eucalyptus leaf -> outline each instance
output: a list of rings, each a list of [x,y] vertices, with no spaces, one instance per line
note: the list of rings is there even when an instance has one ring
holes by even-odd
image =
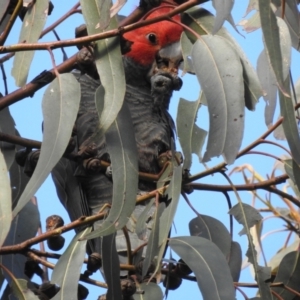
[[[277,91],[278,89],[276,85],[276,80],[275,75],[267,59],[267,57],[264,49],[259,56],[257,62],[257,72],[262,86],[266,93],[263,97],[266,103],[264,117],[265,115],[265,123],[268,127],[269,126],[273,124],[273,120],[276,107],[277,99]]]
[[[284,20],[287,24],[292,42],[292,46],[297,50],[299,51],[300,30],[300,24],[299,13],[296,0],[286,0],[284,10],[285,11]],[[282,14],[282,6],[280,6],[276,12],[276,15],[281,18]]]
[[[36,235],[38,228],[40,224],[40,219],[39,212],[36,206],[30,200],[12,221],[10,229],[3,246],[7,246],[16,245],[28,240]],[[24,255],[20,254],[10,254],[2,256],[2,264],[14,274],[16,278],[20,279],[24,279],[28,280],[27,276],[24,273],[25,261],[26,263],[27,259]],[[4,271],[5,277],[9,284],[11,283],[11,278]],[[26,226],[23,225],[26,224]]]
[[[40,155],[37,165],[31,178],[20,198],[17,206],[12,213],[16,215],[35,193],[44,181],[62,156],[69,142],[73,128],[74,123],[76,119],[80,100],[80,85],[72,74],[61,74],[46,89],[43,100],[44,132]]]
[[[159,227],[160,228],[159,235],[159,245],[161,245],[167,240],[170,229],[175,215],[179,200],[181,191],[182,173],[182,167],[180,166],[174,167],[176,166],[174,166],[172,179],[170,183],[170,185],[166,193],[167,195],[168,193],[168,198],[172,198],[170,203],[163,212],[160,218],[160,222]]]
[[[119,263],[118,254],[116,249],[115,234],[111,234],[103,237],[102,244],[103,267],[104,273],[108,286],[108,290],[106,296],[106,300],[122,299],[122,295],[120,281],[120,268]]]
[[[275,15],[272,9],[269,1],[259,0],[259,7],[260,15],[262,30],[264,38],[266,53],[270,64],[274,72],[276,80],[277,85],[281,91],[285,96],[289,96],[289,88],[287,91],[284,86],[284,82],[285,78],[283,68],[283,56],[281,52],[281,48],[279,28]]]
[[[125,90],[126,86],[125,81],[125,77],[123,63],[119,43],[119,37],[112,37],[114,38],[105,39],[97,41],[94,50],[94,55],[95,61],[100,78],[105,91],[104,100],[104,108],[99,119],[100,123],[98,130],[94,135],[95,140],[99,135],[103,135],[104,133],[110,126],[116,118],[120,110],[121,110],[125,94]],[[102,20],[102,14],[106,11],[99,11],[99,3],[102,1],[96,0],[81,0],[80,2],[89,35],[102,32],[101,28],[98,25],[100,20]],[[107,30],[118,28],[118,24],[115,17],[111,19]]]
[[[248,228],[250,229],[251,227],[255,225],[260,221],[262,220],[262,216],[260,214],[256,209],[249,205],[245,203],[238,203],[230,209],[229,214],[233,215],[236,220],[245,227],[239,233],[239,235],[247,234]]]
[[[0,111],[0,131],[6,134],[13,135],[15,135],[15,124],[14,120],[11,115],[8,106]],[[2,141],[0,143],[0,147],[1,151],[4,156],[6,165],[7,169],[8,171],[13,163],[15,154],[15,145]]]
[[[249,245],[246,255],[249,261],[253,266],[256,276],[256,280],[258,284],[261,297],[265,300],[272,300],[272,297],[269,284],[269,280],[271,276],[271,268],[267,267],[263,267],[258,264],[257,257],[257,253],[250,230],[254,225],[258,225],[262,218],[258,211],[251,206],[244,203],[240,202],[230,209],[229,213],[233,215],[238,222],[244,226],[242,230],[239,234],[247,234]]]
[[[183,32],[181,36],[180,42],[182,55],[183,57],[184,65],[183,70],[183,74],[188,73],[194,73],[194,72],[190,59],[191,52],[192,48],[192,44],[190,40],[188,38],[185,32]]]
[[[229,164],[233,163],[241,145],[244,128],[244,101],[242,100],[244,96],[243,71],[239,57],[226,40],[220,37],[207,35],[196,41],[192,50],[192,58],[196,74],[201,86],[208,104],[208,108],[210,119],[207,147],[203,159],[204,162],[208,161],[213,157],[223,154],[225,161]]]
[[[23,43],[24,41],[29,44],[37,42],[46,22],[48,14],[48,10],[49,0],[40,0],[33,3],[33,5],[29,6],[25,15],[19,39],[19,43]],[[20,87],[24,86],[27,80],[28,74],[33,57],[35,51],[20,51],[15,54],[15,56],[11,73],[15,80],[16,85]]]
[[[290,288],[299,292],[299,287],[298,283],[300,279],[300,260],[298,251],[290,252],[284,256],[279,266],[277,274],[275,278],[274,283],[281,282],[286,286]],[[275,287],[271,289],[280,295],[284,300],[290,300],[294,299],[295,295],[294,293],[288,290],[283,287]]]
[[[223,254],[215,244],[204,238],[192,236],[193,237],[181,237],[171,238],[169,242],[171,249],[177,253],[191,269],[194,273],[196,277],[198,285],[205,300],[226,300],[226,299],[230,300],[235,299],[235,292],[229,267]]]
[[[158,254],[159,250],[159,236],[160,226],[159,228],[160,222],[160,218],[162,214],[166,207],[165,203],[163,202],[158,205],[155,215],[154,220],[154,221],[150,235],[146,251],[145,259],[143,263],[142,277],[145,277],[150,266],[154,258]]]
[[[254,110],[259,97],[263,95],[263,92],[258,79],[256,72],[252,66],[249,60],[240,46],[224,27],[222,27],[217,34],[222,37],[226,39],[231,45],[233,49],[237,52],[240,58],[243,68],[243,74],[245,94],[245,103],[246,107],[250,110]],[[182,22],[201,35],[203,35],[212,33],[213,28],[215,20],[215,17],[208,11],[202,8],[192,8],[185,12],[182,17]],[[187,35],[193,43],[196,39],[196,37],[187,31],[186,32]]]
[[[201,160],[201,150],[203,146],[207,132],[196,125],[196,120],[198,111],[201,105],[200,100],[194,101],[188,101],[182,98],[181,97],[178,106],[178,112],[176,120],[177,130],[178,135],[179,139],[182,149],[184,157],[183,169],[187,169],[189,170],[192,164],[192,153],[195,153]]]
[[[279,90],[279,96],[281,116],[284,118],[282,124],[287,141],[292,154],[293,158],[298,165],[300,165],[300,144],[299,131],[296,119],[294,112],[294,105],[291,98],[286,96]],[[290,90],[290,81],[288,77],[285,82],[285,86],[286,90]]]
[[[232,241],[231,244],[230,255],[228,259],[228,262],[232,277],[234,282],[238,282],[240,277],[242,262],[242,252],[240,244],[234,241]]]
[[[145,239],[147,235],[147,220],[149,217],[149,212],[152,211],[152,207],[155,201],[155,200],[153,197],[146,206],[142,212],[137,220],[136,226],[136,230],[135,230],[137,235],[141,240],[145,240]]]
[[[16,279],[12,281],[11,287],[14,294],[17,298],[19,300],[37,300],[40,298],[34,294],[28,287],[27,284],[28,284],[26,280],[22,279]]]
[[[12,205],[12,199],[10,183],[6,166],[3,154],[0,151],[0,217],[0,248],[5,240],[10,228],[12,219],[12,213],[11,209]]]
[[[53,270],[51,278],[51,282],[59,286],[60,288],[59,292],[55,295],[54,300],[64,300],[62,299],[70,300],[77,299],[77,292],[78,282],[84,258],[86,251],[86,241],[79,241],[79,239],[92,230],[90,226],[80,232],[74,237],[69,245],[65,251],[56,264]]]
[[[189,222],[189,228],[191,236],[197,236],[205,238],[209,240],[215,244],[222,252],[226,258],[229,257],[231,249],[231,238],[229,233],[226,227],[218,220],[212,217],[205,215],[200,214]]]
[[[125,226],[135,207],[138,184],[138,173],[137,152],[133,126],[127,106],[125,102],[116,119],[106,133],[105,137],[107,146],[111,161],[113,182],[119,183],[113,185],[113,193],[112,206],[108,218],[96,229],[91,233],[84,237],[89,239],[97,237],[101,235],[108,235]]]
[[[216,10],[216,17],[214,27],[212,33],[212,34],[216,34],[218,31],[223,25],[226,20],[230,20],[231,15],[231,11],[233,7],[234,3],[234,0],[212,0],[212,3],[214,7]]]

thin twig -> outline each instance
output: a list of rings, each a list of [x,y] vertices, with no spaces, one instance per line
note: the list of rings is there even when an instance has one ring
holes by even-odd
[[[174,16],[196,5],[208,1],[206,0],[190,0],[180,5],[176,8],[168,13],[154,18],[141,21],[122,27],[104,32],[99,33],[83,37],[68,40],[60,41],[55,41],[40,43],[34,43],[18,44],[7,46],[0,46],[0,53],[15,52],[19,51],[42,50],[46,50],[49,48],[54,49],[62,47],[67,47],[85,44],[93,41],[100,40],[116,36],[142,27],[162,21],[168,20]]]

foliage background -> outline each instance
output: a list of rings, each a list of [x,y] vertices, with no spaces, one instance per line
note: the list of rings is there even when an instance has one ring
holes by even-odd
[[[34,98],[27,98],[9,107],[21,136],[32,139],[41,140],[42,136],[41,126],[42,122],[41,105],[42,97],[45,87],[34,94]],[[219,220],[229,228],[229,220],[228,209],[225,197],[221,193],[213,192],[196,191],[188,197],[198,212],[211,216]],[[52,214],[60,214],[67,224],[69,219],[64,209],[59,202],[52,181],[49,177],[36,194],[40,211],[43,230],[45,230],[45,219]],[[260,136],[267,129],[264,120],[264,113],[265,101],[261,98],[254,112],[246,111],[246,119],[244,137],[241,149],[249,144]],[[227,22],[225,26],[242,47],[252,64],[256,67],[257,58],[263,48],[261,30],[248,34],[239,29],[244,37],[236,33]],[[190,100],[196,100],[199,95],[199,85],[195,76],[185,74],[183,78],[184,84],[180,91],[173,94],[170,111],[172,116],[176,119],[178,101],[180,97]],[[234,165],[228,166],[229,170],[236,166],[244,164],[252,165],[257,172],[266,179],[271,172],[274,165],[273,159],[258,155],[246,155],[236,161]],[[188,223],[195,215],[182,198],[174,221],[172,236],[189,235]],[[36,51],[28,79],[30,80],[42,71],[52,68],[50,57],[48,51]],[[83,17],[77,13],[58,26],[57,31],[62,40],[74,37],[74,28],[83,23]],[[200,299],[200,294],[196,283],[184,280],[182,286],[177,290],[169,293],[168,300],[182,299],[188,295],[193,295],[194,299]],[[283,244],[287,233],[277,233],[266,238],[263,243],[266,256],[268,261]],[[53,0],[54,9],[47,21],[46,27],[52,23],[78,1],[73,0],[65,1]],[[243,18],[248,4],[247,1],[236,1],[232,14],[236,24]],[[292,53],[292,71],[294,82],[300,77],[299,62],[299,55],[293,48]],[[263,234],[282,227],[283,221],[276,219],[271,219],[264,222]],[[241,244],[244,256],[247,249],[247,243],[246,236],[241,237],[237,236],[242,227],[234,222],[234,239]],[[205,106],[200,109],[197,123],[201,128],[208,129],[208,114]],[[18,42],[18,38],[21,22],[18,18],[6,44],[14,44]],[[228,184],[220,174],[204,178],[201,182],[215,184]],[[259,150],[268,152],[278,156],[283,154],[282,150],[270,145],[259,146]],[[138,3],[134,0],[129,0],[121,13],[126,15],[133,10]],[[194,155],[193,160],[192,174],[197,173],[204,169],[203,165],[198,162]],[[241,275],[240,282],[254,282],[248,268]],[[101,291],[97,288],[89,286],[90,292],[89,299],[93,299],[106,291]],[[252,194],[248,192],[239,192],[243,202],[251,204]],[[235,184],[244,183],[241,174],[232,175],[232,179]],[[57,65],[62,59],[61,49],[54,50]],[[64,250],[73,236],[73,232],[69,232],[63,235],[66,239]],[[9,93],[16,88],[12,78],[8,76]],[[276,195],[271,197],[276,206],[285,206]],[[74,47],[64,48],[69,57],[78,50]],[[56,39],[51,32],[40,41],[52,41]],[[208,163],[209,168],[222,161],[221,157]],[[9,75],[12,64],[12,60],[5,64],[5,70]],[[246,293],[249,297],[255,294],[255,289],[247,289]],[[209,2],[202,6],[214,12],[214,10]],[[258,191],[263,198],[267,197],[267,191]],[[234,194],[230,192],[231,199],[234,205],[236,201]],[[279,114],[280,110],[276,109],[275,120]],[[237,300],[243,298],[237,291]],[[1,83],[0,90],[4,91]],[[180,147],[177,140],[178,149]]]

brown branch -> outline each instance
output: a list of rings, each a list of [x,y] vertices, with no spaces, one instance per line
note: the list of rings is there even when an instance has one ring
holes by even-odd
[[[42,235],[29,239],[19,244],[15,245],[5,246],[0,248],[0,254],[5,254],[18,253],[22,252],[33,245],[38,243],[42,241],[44,241],[53,236],[56,236],[76,228],[92,224],[96,221],[103,219],[107,214],[108,213],[102,213],[97,215],[86,217],[82,217],[66,225],[42,234]]]
[[[6,96],[0,99],[0,110],[10,105],[19,101],[26,97],[33,97],[35,92],[49,83],[55,78],[55,74],[54,69],[50,69],[52,70],[45,71],[35,78],[29,83],[23,87],[18,89]],[[60,73],[64,73],[69,72],[73,69],[75,64],[77,61],[77,53],[64,62],[57,66],[57,71]]]
[[[271,186],[275,185],[280,184],[284,182],[289,178],[287,174],[283,174],[285,175],[278,176],[268,180],[256,183],[241,185],[236,185],[234,186],[237,191],[251,191],[259,189],[263,189],[278,195],[289,200],[294,204],[299,207],[300,207],[300,201],[296,198],[291,195],[284,192],[273,187]],[[233,191],[233,190],[232,186],[228,185],[217,185],[197,183],[189,183],[188,185],[187,183],[187,188],[192,188],[196,190],[202,190],[220,192]]]
[[[0,132],[0,141],[4,141],[12,144],[17,145],[23,146],[29,148],[33,148],[40,149],[42,143],[38,141],[33,140],[24,138],[18,136],[6,134],[7,133]]]
[[[261,136],[252,143],[245,148],[239,152],[236,158],[238,158],[242,156],[254,148],[261,143],[261,141],[268,137],[278,126],[280,126],[283,121],[283,117],[280,117],[277,122],[273,125]],[[216,166],[205,171],[191,176],[185,180],[184,179],[184,183],[189,183],[202,178],[208,175],[210,175],[220,171],[225,170],[227,164],[224,162]]]
[[[92,35],[87,36],[73,39],[61,41],[56,41],[40,43],[35,43],[17,44],[9,46],[0,46],[0,53],[15,52],[21,51],[40,50],[46,50],[49,48],[54,49],[62,47],[66,47],[80,45],[89,43],[93,41],[100,40],[116,36],[135,29],[155,23],[166,20],[168,20],[174,16],[198,4],[203,3],[208,1],[206,0],[190,0],[180,5],[176,8],[168,13],[151,19],[141,21],[122,27],[104,32],[99,33]]]
[[[264,189],[269,188],[273,185],[275,185],[280,184],[284,182],[289,178],[287,174],[285,174],[280,176],[272,178],[271,179],[256,183],[247,184],[241,185],[235,185],[236,190],[243,191],[251,191],[259,189]],[[192,188],[196,190],[204,190],[213,191],[224,192],[231,191],[233,190],[232,186],[228,185],[215,185],[211,184],[195,183],[190,183],[186,185],[189,187],[187,188]]]

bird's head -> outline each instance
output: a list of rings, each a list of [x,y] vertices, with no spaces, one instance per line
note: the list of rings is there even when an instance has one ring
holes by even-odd
[[[179,41],[183,28],[179,25],[170,21],[161,21],[156,23],[133,30],[124,34],[124,38],[132,43],[130,51],[124,55],[130,58],[137,63],[143,66],[147,67],[152,65],[155,61],[157,55],[160,50],[165,47],[171,44]],[[146,17],[146,19],[152,19],[154,18],[170,12],[174,8],[161,4],[161,6]],[[178,15],[173,17],[173,20],[180,21],[180,17]]]

